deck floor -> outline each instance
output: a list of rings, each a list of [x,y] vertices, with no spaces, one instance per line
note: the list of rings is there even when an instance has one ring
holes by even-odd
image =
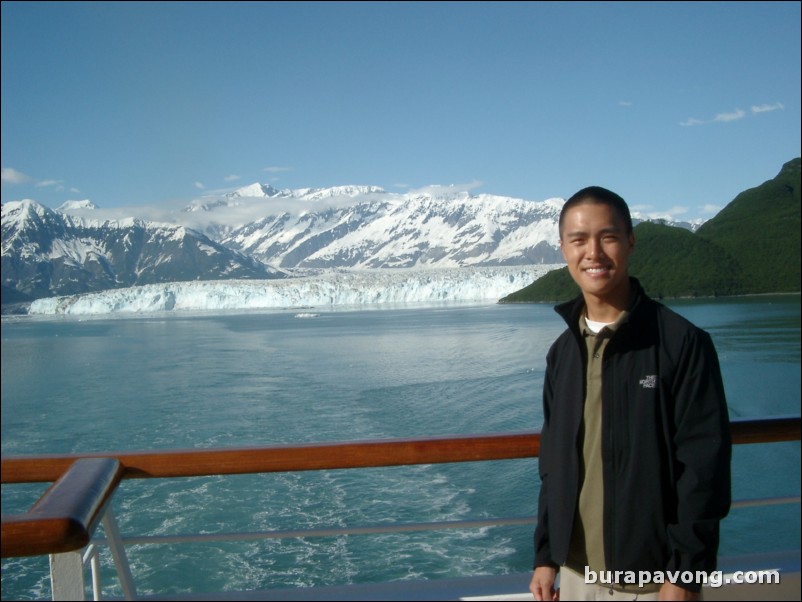
[[[223,592],[207,594],[192,594],[169,596],[150,596],[139,598],[146,600],[182,600],[269,601],[273,600],[300,601],[316,600],[347,601],[393,601],[408,600],[412,601],[481,600],[533,600],[528,588],[531,573],[491,576],[483,576],[421,581],[403,581],[323,587],[257,590],[246,592]],[[785,552],[721,559],[720,568],[725,574],[737,571],[776,569],[781,571],[781,584],[730,584],[719,588],[705,587],[703,594],[706,601],[729,600],[800,600],[800,550],[794,550]]]

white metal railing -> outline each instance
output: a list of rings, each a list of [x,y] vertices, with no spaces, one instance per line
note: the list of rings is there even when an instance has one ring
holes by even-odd
[[[133,600],[137,598],[135,585],[122,538],[110,503],[108,503],[102,512],[102,523],[107,537],[101,541],[94,540],[82,550],[72,551],[50,555],[50,564],[52,595],[52,600],[85,600],[85,585],[84,578],[86,564],[90,566],[92,581],[93,600],[102,600],[102,585],[98,546],[105,545],[109,547],[125,600]]]
[[[335,536],[381,534],[523,525],[535,525],[536,516],[446,521],[384,525],[245,532],[235,532],[208,534],[182,534],[159,536],[121,536],[111,509],[107,508],[102,522],[106,536],[93,538],[91,544],[82,552],[69,552],[58,555],[51,555],[51,579],[53,579],[54,557],[58,563],[57,574],[68,577],[60,583],[53,582],[53,600],[84,600],[85,587],[83,576],[89,559],[92,579],[94,600],[102,600],[102,589],[98,553],[101,546],[109,546],[125,600],[136,600],[136,589],[124,546],[231,541],[247,541],[271,539],[329,537]],[[741,508],[802,503],[802,496],[786,496],[733,501],[732,508]],[[75,557],[81,560],[80,565]]]
[[[125,599],[136,599],[137,591],[124,546],[200,542],[343,536],[534,524],[536,517],[509,517],[386,525],[228,533],[122,537],[111,508],[111,500],[121,478],[156,478],[168,476],[199,476],[203,474],[230,474],[441,463],[537,457],[539,450],[539,436],[536,432],[466,437],[450,437],[224,450],[99,454],[88,460],[70,456],[50,456],[3,459],[2,481],[6,483],[54,481],[54,475],[62,475],[26,515],[3,517],[3,557],[49,553],[53,600],[83,600],[85,596],[85,565],[91,570],[94,599],[101,599],[102,589],[98,548],[108,545]],[[733,422],[734,443],[749,443],[800,440],[800,417]],[[732,508],[800,503],[800,495],[735,501]],[[90,537],[97,522],[103,523],[106,538]],[[37,529],[43,518],[51,521]]]

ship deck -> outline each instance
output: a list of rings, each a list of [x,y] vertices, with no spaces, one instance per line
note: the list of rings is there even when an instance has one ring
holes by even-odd
[[[317,600],[340,601],[487,601],[500,601],[533,600],[528,588],[531,573],[484,576],[422,581],[403,581],[323,587],[297,588],[167,596],[139,597],[143,600],[164,600],[279,601],[310,601]],[[703,589],[703,599],[710,601],[772,600],[781,601],[800,601],[800,551],[796,550],[780,553],[721,559],[720,565],[726,576],[733,577],[735,571],[749,571],[769,569],[779,570],[781,575],[780,584],[731,584],[716,588],[708,586]]]

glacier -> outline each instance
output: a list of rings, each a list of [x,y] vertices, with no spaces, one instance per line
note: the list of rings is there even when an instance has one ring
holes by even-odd
[[[311,307],[332,309],[343,306],[360,306],[368,304],[389,304],[482,301],[497,300],[528,285],[552,269],[560,268],[565,264],[540,264],[528,266],[474,267],[468,268],[347,270],[341,269],[300,271],[295,277],[278,280],[243,280],[178,282],[154,284],[82,294],[38,299],[32,302],[28,311],[29,315],[91,315],[183,311],[212,311],[299,308]]]

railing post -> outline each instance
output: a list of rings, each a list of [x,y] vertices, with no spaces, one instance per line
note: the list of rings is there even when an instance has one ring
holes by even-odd
[[[98,601],[102,599],[102,595],[101,594],[102,590],[100,570],[100,562],[98,550],[93,546],[90,561],[93,589],[93,600]]]
[[[102,522],[109,546],[117,571],[124,597],[127,600],[135,600],[137,595],[132,573],[130,567],[125,549],[116,520],[112,511],[110,502],[103,516]]]
[[[85,596],[82,555],[80,550],[56,554],[50,554],[50,569],[52,593],[52,601],[85,601]]]

